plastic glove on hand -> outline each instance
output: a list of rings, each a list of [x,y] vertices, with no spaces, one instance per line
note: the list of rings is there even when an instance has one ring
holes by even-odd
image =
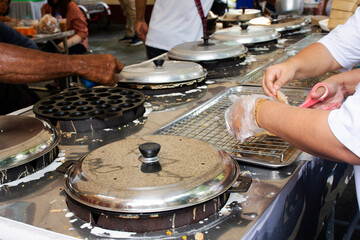
[[[227,128],[230,134],[231,134],[238,140],[242,143],[248,138],[255,135],[265,131],[264,129],[259,127],[256,122],[255,115],[255,107],[256,99],[260,98],[261,99],[271,99],[270,97],[263,95],[248,95],[238,96],[232,95],[228,97],[233,103],[225,112],[225,120]]]

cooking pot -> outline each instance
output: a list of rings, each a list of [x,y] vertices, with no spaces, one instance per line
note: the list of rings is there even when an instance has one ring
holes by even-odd
[[[239,168],[237,162],[226,153],[205,142],[191,138],[162,135],[132,137],[103,146],[84,157],[67,172],[65,180],[65,192],[75,200],[88,206],[95,208],[109,211],[133,213],[158,212],[171,210],[195,205],[216,197],[231,187],[239,175]]]
[[[299,15],[303,12],[304,6],[304,1],[302,0],[276,0],[275,5],[276,14],[281,15],[295,14]]]
[[[158,230],[190,224],[205,218],[220,210],[227,200],[228,194],[227,190],[236,183],[239,175],[239,167],[236,161],[225,152],[216,148],[208,143],[196,139],[184,137],[163,135],[132,137],[106,145],[90,153],[81,159],[66,172],[65,179],[65,190],[68,196],[67,202],[71,211],[84,220],[105,228],[140,232]]]
[[[0,180],[0,184],[12,181],[26,176],[48,165],[56,158],[58,151],[57,145],[59,144],[60,138],[60,132],[45,121],[31,117],[25,116],[16,116],[6,115],[4,116],[0,116],[0,172],[1,176]]]

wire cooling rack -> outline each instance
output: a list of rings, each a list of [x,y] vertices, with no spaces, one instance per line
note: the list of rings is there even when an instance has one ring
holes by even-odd
[[[209,143],[217,147],[226,151],[236,159],[240,161],[254,164],[272,168],[276,168],[289,165],[294,162],[301,152],[301,151],[278,137],[265,134],[257,137],[251,137],[241,145],[227,130],[224,118],[224,114],[227,108],[232,104],[229,98],[230,95],[264,94],[260,86],[241,86],[228,89],[207,102],[158,130],[154,134],[161,135],[174,135],[195,138]],[[290,105],[300,105],[308,94],[308,90],[302,89],[285,89],[281,90],[287,95]]]

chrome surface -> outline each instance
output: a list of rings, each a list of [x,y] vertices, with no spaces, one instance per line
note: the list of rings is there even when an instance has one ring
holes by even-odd
[[[90,152],[109,143],[127,138],[129,136],[141,136],[154,134],[154,132],[188,113],[227,90],[238,86],[242,79],[249,74],[254,75],[264,64],[269,65],[279,57],[279,53],[291,44],[305,36],[300,34],[295,40],[294,35],[283,41],[283,48],[263,55],[249,56],[247,69],[241,75],[231,78],[217,79],[204,85],[204,92],[193,100],[188,102],[186,97],[182,97],[183,104],[167,107],[170,102],[161,111],[152,111],[151,106],[147,105],[147,113],[144,117],[123,126],[87,133],[83,135],[76,133],[61,133],[60,153],[57,159],[42,170],[18,180],[0,186],[0,228],[7,229],[4,219],[11,221],[16,230],[11,233],[14,239],[20,239],[26,236],[34,236],[43,235],[45,231],[55,233],[57,239],[69,239],[73,238],[88,239],[195,239],[224,239],[228,240],[249,239],[315,239],[324,225],[332,208],[353,175],[353,166],[328,161],[314,157],[303,152],[292,164],[275,169],[239,162],[240,175],[251,177],[253,181],[247,192],[231,192],[228,201],[222,209],[208,218],[191,225],[162,231],[143,233],[120,231],[114,231],[97,227],[76,217],[68,208],[65,201],[64,182],[64,173],[56,170],[77,161]],[[27,116],[35,116],[29,109],[25,109],[16,113]],[[65,140],[72,140],[73,144],[67,145]],[[178,102],[174,93],[171,101]]]
[[[294,44],[289,46],[285,48],[285,52],[286,52],[289,54],[293,55],[297,53],[301,50],[309,45],[318,41],[323,37],[327,35],[323,33],[313,33],[300,40]]]
[[[32,117],[20,116],[0,116],[0,170],[5,170],[27,163],[44,155],[57,146],[60,140],[59,131],[51,126],[46,122]]]
[[[214,33],[211,37],[211,39],[223,41],[235,41],[245,45],[248,44],[258,43],[265,42],[277,39],[282,35],[274,29],[270,27],[260,26],[248,26],[247,30],[242,30],[239,25],[233,27],[219,30]]]
[[[193,62],[179,61],[164,61],[163,65],[157,66],[153,62],[149,62],[131,65],[124,68],[119,75],[120,83],[147,84],[160,84],[175,83],[184,82],[196,79],[205,78],[207,74],[206,70],[199,64]]]
[[[225,59],[235,57],[240,57],[246,54],[248,50],[244,45],[238,42],[229,40],[223,41],[217,41],[209,40],[209,45],[205,45],[203,41],[189,42],[177,45],[170,50],[167,55],[171,59],[181,60],[198,61],[209,61],[214,60]]]
[[[200,204],[216,197],[223,193],[233,185],[239,174],[239,166],[229,155],[207,143],[199,140],[183,137],[161,135],[163,136],[146,136],[132,137],[106,145],[92,152],[71,168],[67,173],[67,177],[65,181],[65,190],[72,198],[81,203],[94,208],[115,212],[128,213],[154,213],[178,209]],[[142,143],[154,142],[160,144],[159,161],[162,169],[155,173],[148,173],[141,170],[144,164],[138,159],[142,156],[138,148]]]

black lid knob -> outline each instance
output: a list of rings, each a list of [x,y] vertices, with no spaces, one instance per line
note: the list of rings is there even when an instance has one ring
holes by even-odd
[[[246,7],[241,7],[242,11],[242,14],[245,14]]]
[[[165,61],[164,59],[156,59],[152,61],[154,62],[152,63],[154,63],[156,67],[162,67]]]
[[[240,26],[242,30],[245,30],[243,31],[247,30],[247,29],[249,25],[247,22],[241,22]]]
[[[212,43],[209,42],[210,38],[209,36],[204,36],[203,38],[202,36],[203,42],[199,43],[198,46],[205,47],[209,47],[214,45],[216,44]]]
[[[151,158],[156,157],[159,152],[161,147],[160,144],[152,142],[148,142],[148,143],[141,144],[139,147],[139,151],[140,151],[144,158]]]
[[[155,162],[151,163],[142,163],[141,167],[141,171],[144,173],[154,173],[159,172],[163,169],[162,168],[159,162]]]

